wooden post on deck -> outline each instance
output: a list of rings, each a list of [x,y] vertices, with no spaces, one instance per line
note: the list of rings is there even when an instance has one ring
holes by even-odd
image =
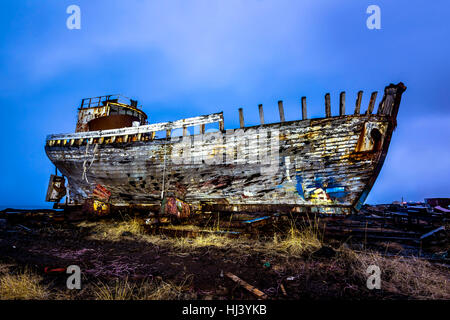
[[[359,115],[360,113],[361,100],[362,100],[363,91],[359,91],[357,95],[357,98],[355,106],[355,110],[354,115]]]
[[[200,127],[200,134],[204,134],[205,132],[205,124],[201,124]]]
[[[366,115],[367,114],[372,114],[374,108],[375,102],[377,95],[378,92],[376,91],[374,92],[372,92],[369,104],[367,111]]]
[[[224,121],[219,121],[219,129],[221,132],[224,131]]]
[[[345,115],[345,92],[341,92],[340,95],[340,102],[339,115],[341,116]]]
[[[166,130],[166,138],[170,138],[171,134],[171,130],[169,129],[170,130]]]
[[[244,128],[244,121],[243,108],[239,108],[239,114],[240,128]]]
[[[278,103],[279,112],[280,116],[280,122],[285,122],[285,118],[283,105],[283,101],[281,100],[279,100]]]
[[[183,136],[187,136],[188,135],[187,132],[187,127],[183,127]]]
[[[330,117],[331,117],[331,112],[330,97],[330,93],[327,93],[325,96],[325,113],[327,118]]]
[[[265,122],[264,121],[264,115],[263,106],[264,105],[260,104],[258,106],[259,109],[260,123],[262,126]]]
[[[306,98],[304,95],[301,99],[302,109],[302,120],[306,120],[307,118],[307,111]]]

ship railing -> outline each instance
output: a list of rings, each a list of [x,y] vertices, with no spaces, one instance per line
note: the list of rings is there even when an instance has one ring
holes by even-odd
[[[156,132],[162,131],[166,131],[168,137],[170,137],[170,132],[175,129],[183,129],[183,135],[186,135],[187,128],[195,126],[200,126],[200,132],[201,134],[205,133],[205,124],[219,123],[219,130],[224,131],[224,123],[223,112],[213,114],[187,118],[171,122],[158,123],[133,127],[95,131],[81,132],[66,134],[58,134],[48,135],[46,139],[48,146],[59,145],[72,145],[76,144],[80,145],[84,142],[93,143],[103,143],[107,138],[111,142],[141,141],[147,137],[154,140]]]
[[[120,94],[112,94],[108,95],[105,95],[96,97],[84,98],[83,98],[81,102],[80,109],[83,109],[100,107],[109,103],[116,103],[124,105],[131,106],[135,108],[138,108],[136,100],[133,100]]]

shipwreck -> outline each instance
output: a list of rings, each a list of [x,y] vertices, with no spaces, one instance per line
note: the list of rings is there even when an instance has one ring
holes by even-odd
[[[46,139],[45,150],[48,157],[62,175],[52,175],[47,193],[47,201],[59,202],[66,195],[64,207],[83,206],[94,212],[107,213],[113,208],[130,207],[159,211],[166,207],[172,208],[179,217],[187,216],[199,210],[279,213],[283,212],[348,214],[359,210],[373,186],[385,160],[394,129],[402,95],[406,88],[402,83],[386,86],[376,113],[374,109],[377,92],[372,92],[367,110],[361,113],[362,90],[357,95],[354,113],[346,114],[345,91],[340,94],[339,115],[331,116],[330,94],[325,94],[325,118],[308,119],[306,97],[301,98],[301,120],[286,121],[282,101],[278,102],[280,122],[265,124],[263,106],[259,105],[260,125],[245,127],[243,110],[239,108],[240,128],[225,130],[223,112],[169,122],[149,124],[147,116],[136,101],[116,94],[84,99],[78,109],[78,119],[74,133],[49,135]]]

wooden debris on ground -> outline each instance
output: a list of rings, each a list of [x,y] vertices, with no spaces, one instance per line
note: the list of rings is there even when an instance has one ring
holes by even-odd
[[[235,275],[229,272],[228,272],[224,274],[232,280],[256,296],[261,299],[268,299],[268,296],[264,293],[258,289],[253,286],[252,286],[246,282]]]

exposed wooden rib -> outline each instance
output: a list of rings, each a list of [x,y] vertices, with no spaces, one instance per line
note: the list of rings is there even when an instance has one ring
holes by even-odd
[[[325,96],[325,110],[326,116],[327,118],[331,117],[331,110],[330,99],[330,95],[328,92]]]
[[[278,103],[279,112],[280,116],[280,122],[285,122],[285,118],[283,105],[283,101],[281,100],[279,100]]]
[[[372,92],[369,104],[367,111],[367,114],[372,114],[374,108],[375,102],[377,95],[378,92],[376,91],[374,92]]]
[[[359,91],[357,95],[357,98],[355,106],[355,110],[354,115],[359,115],[360,113],[361,102],[362,100],[363,91]]]
[[[340,105],[339,112],[340,116],[346,115],[345,114],[345,92],[341,92],[340,95]]]
[[[264,115],[263,106],[264,105],[260,104],[258,106],[259,109],[260,123],[262,126],[265,122],[264,121]]]
[[[302,120],[306,120],[307,118],[307,111],[306,98],[304,95],[301,99],[302,109]]]
[[[239,108],[239,116],[240,128],[244,128],[244,121],[243,108]]]

